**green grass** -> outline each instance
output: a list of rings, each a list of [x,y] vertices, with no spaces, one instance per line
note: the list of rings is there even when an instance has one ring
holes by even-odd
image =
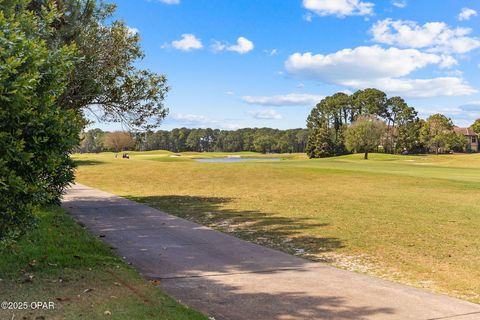
[[[39,224],[37,228],[13,246],[0,251],[0,301],[10,301],[14,302],[53,301],[55,305],[55,310],[40,310],[12,311],[0,310],[0,319],[148,319],[207,319],[197,312],[181,305],[166,295],[151,283],[147,282],[136,272],[113,254],[111,250],[77,224],[59,208],[51,208],[38,213]],[[111,316],[104,314],[110,312]]]
[[[114,159],[112,154],[77,155],[76,159],[88,162],[78,168],[78,182],[121,195],[254,242],[315,260],[325,261],[337,266],[448,294],[480,303],[480,155],[411,156],[371,155],[371,160],[363,161],[361,154],[327,159],[307,160],[304,155],[280,155],[285,161],[232,163],[199,163],[189,159],[199,157],[223,157],[230,153],[196,154],[191,152],[174,158],[168,152],[148,152],[144,153],[130,153],[131,160]],[[169,157],[169,162],[159,159]],[[256,156],[249,153],[241,156]]]

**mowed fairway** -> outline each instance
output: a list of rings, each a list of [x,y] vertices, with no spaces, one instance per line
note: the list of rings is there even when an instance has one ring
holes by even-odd
[[[185,153],[175,157],[169,152],[132,153],[129,160],[117,159],[110,153],[82,155],[74,155],[80,164],[77,174],[78,182],[139,201],[173,214],[198,222],[251,241],[316,260],[325,261],[346,269],[358,271],[425,288],[480,303],[480,155],[409,156],[371,155],[371,160],[363,161],[361,154],[329,159],[307,160],[304,155],[280,155],[285,160],[235,163],[200,163],[190,159],[194,157],[225,157],[222,153],[203,154]],[[254,153],[241,153],[244,157],[262,156]]]

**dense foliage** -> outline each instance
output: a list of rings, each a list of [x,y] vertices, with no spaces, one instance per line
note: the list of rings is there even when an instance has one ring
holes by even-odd
[[[143,57],[139,35],[128,28],[123,22],[111,19],[116,6],[93,0],[0,0],[0,241],[14,238],[24,232],[33,222],[33,213],[40,206],[54,202],[58,203],[64,190],[74,179],[74,164],[68,154],[79,145],[81,129],[88,123],[87,112],[93,112],[102,120],[120,122],[134,128],[149,128],[157,126],[168,112],[163,103],[168,89],[165,76],[136,68],[136,62]]]
[[[475,131],[474,132],[480,135],[480,119],[478,119],[472,124],[471,128]]]
[[[308,129],[298,129],[282,130],[266,128],[248,128],[231,131],[207,128],[205,129],[196,129],[181,128],[168,131],[159,131],[133,134],[135,142],[134,146],[123,145],[127,148],[116,148],[111,144],[106,142],[108,136],[114,134],[118,135],[120,133],[106,133],[99,129],[94,129],[82,134],[83,139],[81,145],[78,149],[79,152],[93,152],[127,150],[138,150],[142,151],[155,150],[168,150],[174,152],[194,151],[198,152],[209,151],[237,152],[242,151],[255,151],[264,153],[279,152],[283,153],[300,152],[305,152],[308,136]]]
[[[444,131],[429,130],[432,124],[430,120],[425,121],[418,118],[417,113],[414,108],[409,106],[401,97],[394,97],[388,98],[386,94],[378,89],[371,89],[360,90],[350,95],[339,93],[326,97],[313,108],[307,120],[307,126],[310,131],[306,151],[311,158],[327,157],[344,154],[352,150],[365,151],[356,143],[351,143],[348,149],[346,145],[346,132],[360,118],[376,118],[385,125],[385,129],[377,144],[368,151],[380,151],[390,153],[408,153],[458,151],[468,151],[465,137],[454,133],[454,128],[451,120],[443,116],[449,125],[444,127]],[[350,133],[350,143],[354,139]],[[365,123],[363,130],[369,124]]]
[[[364,152],[364,160],[368,159],[368,153],[375,149],[382,141],[387,129],[385,123],[373,116],[361,116],[350,126],[347,129],[345,134],[346,140],[346,146],[349,151],[360,152]]]
[[[66,89],[59,99],[59,104],[64,108],[75,110],[97,118],[102,121],[121,122],[132,128],[141,128],[146,129],[158,126],[165,117],[168,111],[164,105],[164,100],[168,90],[166,77],[137,67],[136,62],[144,56],[141,47],[139,34],[126,26],[121,20],[111,20],[117,6],[111,4],[107,4],[102,1],[86,0],[57,0],[52,2],[62,15],[53,23],[54,31],[48,39],[49,46],[55,46],[67,44],[75,44],[79,53],[82,58],[75,63],[73,71],[70,75]],[[48,0],[32,0],[27,7],[40,14],[42,5],[52,1]]]
[[[461,151],[467,149],[468,147],[467,141],[463,135],[454,132],[454,126],[452,120],[441,114],[434,114],[426,120],[420,131],[420,139],[429,152],[433,152],[437,154],[445,150]]]
[[[69,76],[77,57],[74,46],[61,46],[56,49],[49,49],[42,39],[49,31],[47,22],[54,21],[56,14],[55,10],[45,10],[41,18],[27,12],[12,12],[8,17],[0,10],[0,162],[0,239],[13,238],[23,233],[33,223],[32,214],[39,206],[56,201],[67,184],[73,180],[73,164],[68,154],[79,142],[78,133],[81,127],[76,114],[72,111],[61,108],[57,102],[64,90]]]

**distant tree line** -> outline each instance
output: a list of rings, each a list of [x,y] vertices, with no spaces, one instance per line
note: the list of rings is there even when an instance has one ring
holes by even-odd
[[[382,91],[375,89],[364,89],[350,95],[339,93],[326,97],[314,107],[307,120],[307,129],[298,129],[282,130],[267,128],[246,128],[232,131],[206,128],[195,129],[177,128],[170,131],[165,130],[141,132],[105,132],[100,129],[93,129],[81,134],[81,144],[76,151],[86,153],[108,151],[118,152],[127,150],[146,151],[153,150],[208,152],[216,151],[227,152],[254,151],[264,153],[281,153],[306,152],[310,158],[330,157],[355,152],[363,152],[367,160],[369,152],[381,152],[394,154],[443,153],[452,151],[459,152],[470,152],[470,145],[462,134],[455,132],[452,120],[441,114],[435,114],[424,120],[419,118],[415,109],[411,107],[400,97],[389,98]],[[471,127],[475,132],[480,132],[480,118]]]
[[[88,153],[93,152],[112,151],[117,152],[129,150],[143,151],[156,150],[168,150],[174,152],[192,151],[197,152],[229,152],[252,151],[264,153],[288,153],[305,152],[309,133],[309,129],[295,129],[283,130],[267,128],[245,128],[231,131],[207,128],[194,129],[184,128],[179,128],[169,131],[161,130],[138,133],[116,132],[105,132],[99,129],[95,129],[82,133],[82,141],[77,151]]]
[[[326,97],[313,108],[307,120],[309,134],[306,151],[310,158],[330,157],[355,152],[365,152],[365,159],[369,152],[402,153],[434,153],[454,151],[469,151],[469,144],[464,136],[455,132],[452,120],[441,114],[435,114],[424,120],[420,119],[416,110],[410,106],[400,97],[389,97],[380,90],[370,88],[364,90],[360,90],[350,95],[343,93],[339,93]]]

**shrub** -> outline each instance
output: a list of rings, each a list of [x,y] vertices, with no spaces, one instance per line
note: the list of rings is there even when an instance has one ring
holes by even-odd
[[[0,10],[0,242],[20,236],[34,222],[33,214],[36,209],[45,204],[59,201],[61,194],[74,177],[74,165],[68,153],[79,143],[78,136],[81,126],[80,117],[72,111],[62,109],[56,103],[64,88],[76,56],[74,47],[68,46],[50,49],[42,39],[48,31],[48,26],[55,16],[55,12],[44,10],[45,17],[38,17],[27,11],[17,12],[7,16]]]

